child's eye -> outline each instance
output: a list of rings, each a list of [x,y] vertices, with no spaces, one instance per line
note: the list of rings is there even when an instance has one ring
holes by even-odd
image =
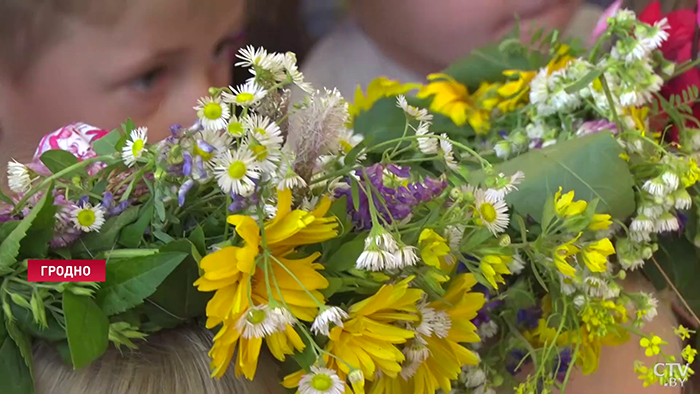
[[[221,40],[216,46],[214,50],[213,55],[216,60],[226,60],[228,61],[234,58],[236,51],[240,48],[244,41],[245,35],[242,31],[241,33],[235,35],[229,36]]]
[[[133,79],[130,83],[133,88],[141,92],[148,92],[154,89],[158,84],[162,80],[163,80],[167,73],[167,68],[164,66],[159,66],[147,71]]]

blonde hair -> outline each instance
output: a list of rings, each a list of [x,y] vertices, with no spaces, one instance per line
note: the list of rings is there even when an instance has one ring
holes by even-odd
[[[41,344],[34,349],[34,377],[36,394],[192,394],[270,394],[283,393],[284,389],[279,383],[276,364],[266,353],[261,354],[256,379],[251,382],[242,377],[236,378],[233,371],[234,361],[228,372],[220,379],[211,378],[209,367],[210,360],[207,354],[212,342],[212,333],[200,327],[189,326],[176,329],[162,331],[149,336],[146,342],[140,343],[137,351],[123,350],[123,354],[111,346],[103,356],[88,367],[75,371],[63,361],[53,346]]]

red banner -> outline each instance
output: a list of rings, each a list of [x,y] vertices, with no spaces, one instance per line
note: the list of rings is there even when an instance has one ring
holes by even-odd
[[[106,275],[106,260],[28,260],[28,282],[104,282]]]

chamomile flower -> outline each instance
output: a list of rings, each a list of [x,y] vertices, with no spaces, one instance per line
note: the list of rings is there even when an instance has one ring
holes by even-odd
[[[415,134],[420,137],[417,138],[419,150],[424,154],[428,155],[437,154],[438,152],[438,141],[435,137],[429,130],[431,123],[429,122],[420,122],[418,126],[415,130]]]
[[[653,203],[643,203],[638,209],[638,213],[646,216],[651,219],[655,219],[659,217],[664,211],[663,207],[660,206]]]
[[[650,218],[644,215],[639,215],[634,218],[630,226],[630,231],[643,232],[650,232],[654,231],[654,221]]]
[[[262,144],[269,146],[273,146],[280,147],[284,140],[282,136],[281,130],[277,123],[268,117],[263,115],[253,114],[244,119],[244,126],[253,137]]]
[[[236,329],[240,332],[242,337],[246,339],[257,338],[263,338],[271,335],[280,330],[280,325],[278,322],[277,315],[266,305],[259,305],[248,309],[239,319],[236,323]]]
[[[673,196],[675,202],[674,205],[676,209],[682,210],[686,210],[691,208],[692,204],[692,199],[686,189],[681,188],[674,193]]]
[[[412,341],[411,345],[406,345],[402,351],[408,361],[412,363],[421,363],[428,359],[430,355],[430,350],[419,340]]]
[[[654,229],[656,233],[676,231],[679,229],[679,223],[677,218],[672,214],[668,212],[664,212],[660,217],[656,219]]]
[[[641,295],[643,296],[643,304],[640,310],[642,317],[645,321],[650,322],[656,317],[658,313],[657,309],[658,305],[658,300],[654,298],[651,294],[643,293],[642,291]]]
[[[244,147],[242,147],[236,151],[232,152],[228,150],[216,157],[214,172],[218,185],[226,195],[230,193],[246,195],[255,188],[254,180],[259,179],[259,169],[255,164],[255,158],[252,151]]]
[[[93,206],[89,203],[85,203],[74,207],[71,212],[71,217],[75,227],[85,232],[96,232],[100,230],[105,221],[104,217],[105,213],[104,209],[99,205]]]
[[[332,323],[339,327],[343,327],[343,320],[348,318],[349,314],[337,306],[332,306],[330,307],[325,307],[317,316],[314,320],[311,327],[311,331],[315,334],[319,335],[320,334],[328,336],[330,331],[330,324]]]
[[[131,132],[130,136],[122,150],[122,158],[124,162],[128,167],[132,167],[143,154],[148,150],[144,147],[147,142],[147,127],[141,127],[136,129]]]
[[[527,265],[517,249],[513,256],[512,260],[506,263],[507,267],[513,275],[517,275],[521,273],[525,267]]]
[[[204,162],[211,163],[213,158],[217,153],[226,151],[232,143],[232,140],[229,134],[218,130],[209,130],[205,129],[197,133],[196,136],[199,137],[194,145],[194,154],[201,156]]]
[[[13,192],[18,193],[23,193],[28,192],[31,188],[32,180],[30,176],[29,169],[24,165],[14,160],[9,162],[7,170],[9,187]]]
[[[404,95],[397,95],[397,107],[401,108],[407,115],[420,121],[427,122],[431,122],[434,116],[425,109],[419,108],[409,105]]]
[[[242,106],[251,106],[257,103],[267,95],[267,91],[253,80],[250,80],[236,88],[231,88],[232,93],[223,92],[222,95],[224,102]]]
[[[661,179],[657,177],[647,181],[643,184],[642,189],[655,196],[665,196],[666,192],[666,186],[665,182]]]
[[[389,267],[393,267],[395,258],[393,252],[389,252],[381,249],[376,245],[370,245],[361,253],[356,262],[356,268],[371,271],[382,271]]]
[[[238,139],[245,137],[247,133],[247,129],[244,126],[244,122],[238,118],[234,113],[230,118],[226,127],[226,131],[230,137]]]
[[[201,123],[205,130],[219,130],[223,129],[227,126],[227,122],[231,114],[229,106],[222,102],[221,98],[208,96],[198,99],[198,105],[193,108],[197,111],[197,115],[201,122]]]
[[[670,191],[674,191],[678,188],[679,182],[679,178],[675,173],[668,171],[661,176],[662,180],[666,185],[668,190]]]
[[[255,166],[262,172],[264,179],[268,179],[270,175],[277,171],[281,158],[281,154],[280,145],[268,140],[264,140],[262,141],[252,141],[248,146],[248,148],[253,154]]]
[[[345,383],[340,379],[335,371],[327,368],[312,366],[310,373],[306,374],[300,379],[298,389],[298,394],[343,394],[345,391]]]
[[[442,134],[439,143],[441,150],[444,156],[445,162],[448,168],[457,171],[459,167],[458,166],[453,153],[453,147],[452,143],[448,139],[447,134]]]
[[[288,52],[283,55],[282,60],[282,64],[284,68],[294,84],[302,90],[308,94],[312,94],[314,91],[313,87],[310,83],[305,81],[304,76],[298,69],[296,55],[292,52]]]
[[[426,303],[422,303],[418,306],[418,310],[420,317],[420,321],[417,326],[411,328],[417,333],[424,337],[430,337],[434,335],[440,338],[446,338],[452,325],[450,317],[445,311],[439,310],[435,310],[434,308],[428,307]]]
[[[278,60],[275,56],[275,54],[269,54],[263,47],[257,48],[249,45],[240,49],[236,56],[236,57],[242,61],[235,63],[235,66],[246,67],[258,67],[267,70],[271,70],[277,67]]]
[[[344,154],[348,154],[353,148],[363,141],[363,137],[361,134],[357,134],[351,129],[346,128],[339,131],[337,136],[338,146],[339,151]],[[358,158],[358,160],[363,160],[363,158]]]
[[[476,213],[478,214],[481,224],[488,228],[494,235],[505,231],[508,226],[509,222],[508,208],[504,201],[489,202],[484,191],[478,188],[474,193]]]
[[[496,185],[486,190],[486,199],[492,202],[504,200],[506,195],[516,190],[518,190],[517,187],[522,181],[526,177],[522,171],[518,171],[510,177],[506,177],[503,173],[499,174],[498,180]]]
[[[417,250],[416,246],[406,245],[402,245],[394,252],[393,267],[395,269],[399,269],[404,268],[408,266],[414,266],[419,260],[416,252]]]
[[[306,181],[297,174],[293,169],[288,160],[285,160],[280,167],[277,181],[278,183],[277,190],[293,189],[301,187],[306,187],[307,185]],[[312,207],[309,211],[313,210]]]
[[[669,30],[670,26],[667,18],[663,18],[655,23],[653,27],[649,28],[645,28],[641,40],[642,44],[646,47],[648,51],[652,51],[659,48],[670,36],[667,30]],[[643,26],[642,24],[637,26]]]
[[[651,236],[650,232],[642,231],[631,231],[630,234],[630,239],[634,242],[638,243],[645,242],[650,242],[651,240]]]
[[[486,376],[483,370],[477,367],[473,366],[467,366],[462,374],[461,379],[465,384],[468,388],[472,388],[480,386],[486,382]]]

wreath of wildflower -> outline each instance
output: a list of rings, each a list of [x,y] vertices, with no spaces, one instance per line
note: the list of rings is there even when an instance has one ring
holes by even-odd
[[[661,268],[654,254],[665,243],[695,251],[687,219],[695,204],[695,184],[699,177],[695,120],[689,105],[700,97],[696,87],[668,100],[659,93],[665,81],[695,66],[667,61],[658,49],[670,36],[665,18],[649,26],[624,9],[611,17],[596,46],[587,54],[559,40],[557,33],[537,33],[530,46],[508,39],[485,52],[513,68],[482,67],[483,52],[429,78],[426,86],[379,78],[358,92],[351,106],[335,90],[314,90],[297,69],[295,56],[248,47],[240,50],[238,66],[250,69],[252,79],[238,87],[213,88],[193,108],[199,120],[193,127],[172,126],[168,139],[149,143],[148,130],[130,122],[92,142],[92,152],[79,158],[63,150],[48,150],[30,164],[8,163],[8,178],[14,197],[0,196],[7,207],[0,217],[0,297],[3,317],[0,374],[23,394],[32,392],[32,342],[43,341],[62,347],[75,369],[91,364],[112,344],[133,349],[152,332],[194,319],[216,332],[210,354],[213,379],[229,372],[253,380],[263,345],[280,361],[291,361],[281,384],[302,394],[463,392],[485,394],[502,387],[526,394],[564,388],[574,371],[595,374],[604,347],[621,345],[636,336],[648,359],[633,366],[644,386],[688,376],[657,376],[648,363],[677,359],[663,350],[668,341],[640,329],[657,315],[657,302],[650,294],[625,292],[619,282],[650,259]],[[106,259],[106,282],[27,282],[28,258]],[[681,143],[667,143],[664,135],[654,133],[649,120],[660,115],[678,129]],[[289,98],[293,85],[309,93],[303,102],[291,105]],[[691,364],[697,353],[689,344],[679,356]],[[674,332],[684,341],[694,332],[680,325]],[[668,234],[683,229],[687,239],[669,241]]]

